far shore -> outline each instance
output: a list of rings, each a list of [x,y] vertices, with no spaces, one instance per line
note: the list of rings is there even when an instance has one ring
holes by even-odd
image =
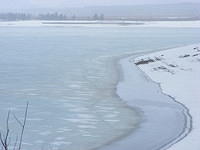
[[[74,27],[78,26],[87,27],[103,27],[101,26],[110,27],[138,27],[163,27],[170,28],[174,27],[179,28],[200,28],[200,20],[192,21],[139,21],[135,21],[111,20],[104,20],[100,21],[98,20],[94,21],[80,20],[69,20],[65,21],[43,20],[32,20],[28,21],[0,21],[0,27],[52,27],[50,26],[63,27],[74,26]]]

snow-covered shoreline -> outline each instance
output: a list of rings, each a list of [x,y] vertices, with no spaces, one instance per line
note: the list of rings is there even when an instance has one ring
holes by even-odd
[[[66,21],[42,20],[32,20],[28,21],[0,21],[0,27],[56,27],[70,27],[68,26],[79,27],[105,27],[103,26],[110,27],[157,27],[155,28],[159,27],[174,28],[174,27],[179,28],[200,28],[200,20],[194,21],[124,21],[120,20],[112,21],[82,21],[70,20]]]
[[[139,69],[134,63],[134,59],[144,54],[141,53],[137,54],[137,53],[128,57],[120,59],[119,64],[120,75],[120,79],[117,86],[117,93],[121,99],[127,103],[131,107],[140,112],[141,121],[137,129],[136,129],[131,133],[127,136],[122,138],[118,141],[114,141],[108,145],[102,147],[100,150],[120,150],[124,149],[129,150],[135,149],[140,150],[153,150],[157,149],[161,150],[165,150],[188,134],[191,128],[190,124],[186,124],[186,120],[192,120],[188,114],[188,110],[185,106],[180,103],[177,103],[174,98],[168,95],[163,93],[159,85],[155,82],[154,82]]]
[[[183,139],[168,149],[169,150],[186,150],[190,149],[195,150],[200,150],[200,141],[199,143],[200,135],[200,108],[199,110],[200,104],[200,94],[199,90],[200,82],[200,44],[195,44],[178,48],[175,48],[163,51],[153,53],[145,55],[146,56],[141,56],[135,59],[134,63],[147,75],[155,82],[160,84],[160,86],[165,94],[169,95],[179,102],[183,104],[188,108],[190,113],[192,117],[192,121],[193,127],[190,133]]]

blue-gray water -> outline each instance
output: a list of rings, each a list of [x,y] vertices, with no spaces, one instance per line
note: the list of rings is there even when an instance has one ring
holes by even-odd
[[[126,134],[135,128],[138,120],[138,117],[134,110],[128,107],[115,93],[116,86],[118,79],[118,72],[114,61],[118,57],[128,53],[141,52],[145,52],[157,49],[171,47],[199,42],[200,34],[200,29],[178,28],[154,28],[110,27],[18,27],[0,27],[0,117],[1,129],[4,128],[6,114],[8,110],[12,110],[19,118],[23,118],[23,114],[26,101],[30,102],[28,118],[24,139],[23,148],[31,150],[52,148],[56,149],[85,150],[95,148],[103,145]],[[19,127],[12,119],[10,127],[14,130]],[[17,133],[12,132],[12,138]]]

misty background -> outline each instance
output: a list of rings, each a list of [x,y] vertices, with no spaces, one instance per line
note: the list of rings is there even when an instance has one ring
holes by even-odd
[[[139,0],[0,0],[0,13],[19,13],[32,14],[36,15],[49,13],[54,16],[60,14],[64,15],[66,17],[60,17],[64,20],[67,18],[91,18],[95,19],[95,15],[101,16],[101,19],[107,18],[108,19],[122,18],[131,19],[145,19],[160,18],[158,19],[165,18],[173,18],[199,20],[200,18],[200,4],[199,0]],[[0,16],[1,21],[2,17]]]
[[[76,7],[94,6],[109,5],[135,5],[152,4],[156,4],[183,3],[197,3],[200,1],[198,0],[156,0],[0,0],[0,8],[9,10],[16,9],[20,10],[20,9],[47,8],[57,8]]]

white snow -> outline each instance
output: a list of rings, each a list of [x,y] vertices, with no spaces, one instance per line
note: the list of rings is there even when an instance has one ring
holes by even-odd
[[[163,92],[175,98],[179,102],[183,104],[188,108],[190,113],[192,117],[192,125],[193,127],[191,133],[182,140],[176,144],[169,148],[169,150],[200,150],[200,90],[200,44],[196,44],[192,45],[163,51],[157,52],[143,56],[141,56],[135,59],[134,63],[136,63],[140,69],[146,73],[152,80],[160,84]]]
[[[71,27],[69,26],[78,27],[105,27],[103,26],[110,27],[166,27],[171,28],[175,27],[188,28],[200,28],[200,21],[119,21],[77,21],[71,20],[73,21],[67,20],[69,21],[55,21],[37,20],[32,20],[30,21],[0,21],[0,27],[5,27],[9,26],[18,27],[49,27],[53,26],[60,27]],[[52,23],[53,21],[53,25]]]
[[[145,22],[143,26],[142,24],[141,26],[146,27],[165,27],[172,28],[176,27],[181,28],[199,28],[200,26],[200,21],[153,21],[151,22]]]

